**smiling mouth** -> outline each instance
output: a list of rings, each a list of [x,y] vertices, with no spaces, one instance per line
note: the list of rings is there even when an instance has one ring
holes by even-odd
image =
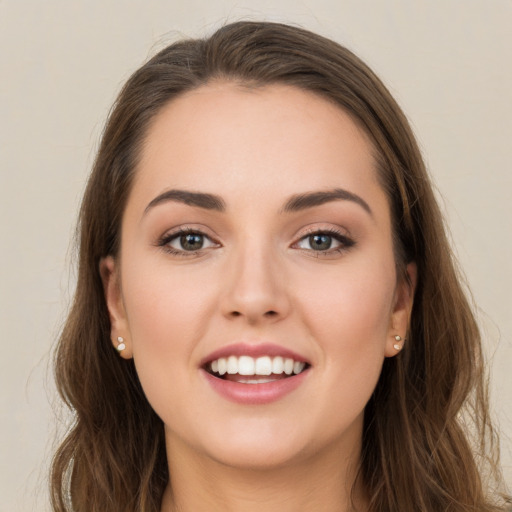
[[[305,362],[279,356],[274,357],[264,356],[255,358],[248,356],[232,356],[226,357],[222,357],[206,364],[204,368],[208,373],[220,379],[245,384],[263,384],[293,377],[300,374],[309,368],[309,364]]]

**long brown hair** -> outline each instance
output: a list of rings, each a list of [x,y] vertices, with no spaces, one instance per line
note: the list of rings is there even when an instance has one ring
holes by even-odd
[[[148,125],[163,105],[184,93],[219,78],[255,87],[278,83],[291,85],[323,96],[349,113],[371,138],[376,153],[380,180],[389,198],[392,212],[397,269],[404,274],[407,262],[416,261],[419,276],[407,345],[399,356],[385,360],[380,380],[366,409],[359,476],[369,496],[371,512],[422,511],[502,511],[505,499],[498,501],[497,486],[500,482],[496,437],[490,423],[479,332],[454,263],[432,187],[412,131],[400,108],[375,74],[350,51],[329,40],[299,28],[274,23],[240,22],[223,27],[208,38],[178,42],[164,49],[134,73],[123,88],[111,112],[83,200],[78,227],[79,246],[78,279],[75,298],[56,351],[56,380],[61,396],[73,411],[75,420],[54,458],[51,477],[53,511],[94,512],[157,512],[169,478],[164,443],[163,426],[145,398],[132,362],[118,357],[110,342],[110,325],[99,270],[100,259],[119,251],[120,223]]]

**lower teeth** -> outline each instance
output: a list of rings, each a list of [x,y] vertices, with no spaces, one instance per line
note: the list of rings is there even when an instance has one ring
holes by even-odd
[[[212,375],[220,379],[224,380],[228,380],[239,383],[246,384],[261,384],[273,382],[295,376],[296,374],[286,375],[288,374],[277,374],[265,377],[266,376],[242,376],[238,374],[225,374],[221,375],[218,373],[212,373]]]
[[[220,379],[225,380],[232,380],[232,381],[244,384],[262,384],[272,382],[283,379],[291,377],[298,375],[302,373],[309,368],[309,365],[305,365],[305,366],[299,373],[285,374],[284,373],[278,374],[272,374],[268,376],[259,375],[243,376],[239,374],[228,374],[227,372],[221,375],[217,372],[210,371],[212,369],[207,369],[208,373]],[[233,379],[228,378],[232,377]]]
[[[238,383],[249,384],[261,384],[266,383],[273,382],[276,380],[274,379],[242,379],[237,381]]]

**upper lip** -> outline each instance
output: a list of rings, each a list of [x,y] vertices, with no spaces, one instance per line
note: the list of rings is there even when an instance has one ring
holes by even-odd
[[[284,358],[290,358],[298,362],[304,362],[309,364],[309,361],[303,356],[291,350],[275,344],[269,343],[235,343],[220,348],[214,351],[202,359],[200,366],[205,366],[206,364],[223,357],[236,356],[249,356],[255,358],[265,356],[275,357],[280,356]]]

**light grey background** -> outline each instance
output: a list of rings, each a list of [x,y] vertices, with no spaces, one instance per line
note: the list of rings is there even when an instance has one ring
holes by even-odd
[[[511,435],[512,431],[512,75],[512,0],[404,0],[400,1],[328,0],[278,0],[257,2],[228,0],[79,1],[61,0],[0,0],[0,266],[0,322],[1,332],[0,381],[1,418],[0,429],[0,512],[47,511],[46,472],[52,450],[52,436],[58,425],[50,407],[55,395],[49,365],[49,353],[65,316],[65,310],[74,288],[69,246],[78,204],[107,112],[120,87],[134,69],[158,49],[182,35],[198,36],[209,33],[224,22],[247,18],[292,22],[331,37],[353,49],[382,77],[411,120],[442,198],[457,252],[479,307],[487,351],[493,357],[491,385],[496,414],[503,429],[503,455],[508,482],[512,481]]]

